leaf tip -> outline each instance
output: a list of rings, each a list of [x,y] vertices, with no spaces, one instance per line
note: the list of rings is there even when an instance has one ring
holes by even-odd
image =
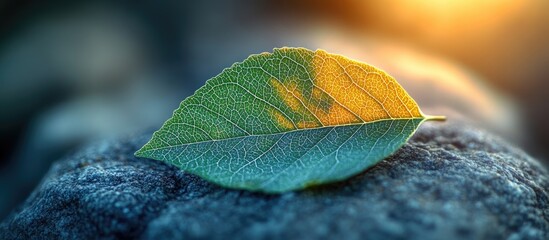
[[[139,157],[146,157],[144,148],[145,146],[141,148],[134,153],[134,156]]]

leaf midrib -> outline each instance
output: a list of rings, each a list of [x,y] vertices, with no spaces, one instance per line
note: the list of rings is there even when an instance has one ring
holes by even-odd
[[[271,136],[282,134],[286,134],[294,132],[314,130],[320,129],[341,127],[354,126],[364,125],[373,123],[386,121],[405,120],[426,120],[427,118],[423,117],[401,118],[394,118],[382,119],[366,122],[346,124],[335,125],[329,126],[324,126],[312,128],[307,128],[295,129],[283,132],[260,134],[246,135],[226,138],[220,139],[212,139],[201,141],[180,144],[150,149],[143,150],[141,149],[137,151],[136,156],[143,156],[144,153],[154,151],[172,148],[210,142],[226,141],[231,140],[248,137]],[[153,134],[153,138],[158,132],[158,131]]]

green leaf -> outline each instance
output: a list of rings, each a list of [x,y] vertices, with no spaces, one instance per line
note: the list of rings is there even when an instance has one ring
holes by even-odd
[[[391,154],[403,145],[423,121],[441,118],[425,116],[414,101],[391,76],[372,66],[321,50],[313,51],[302,48],[280,48],[271,53],[252,55],[241,63],[237,63],[210,80],[193,95],[184,100],[171,118],[154,134],[152,139],[137,152],[136,156],[161,160],[175,165],[184,170],[226,187],[276,193],[304,188],[313,185],[343,180],[372,166]]]

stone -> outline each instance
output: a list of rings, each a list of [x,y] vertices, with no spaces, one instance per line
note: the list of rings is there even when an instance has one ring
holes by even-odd
[[[445,123],[426,122],[407,144],[390,157],[364,172],[345,181],[304,190],[275,195],[222,188],[159,161],[136,158],[132,154],[149,139],[151,134],[101,142],[85,148],[54,164],[42,182],[27,200],[0,224],[0,239],[15,239],[59,238],[64,239],[115,238],[168,239],[180,238],[245,239],[488,239],[549,239],[549,175],[547,170],[536,160],[492,134],[468,125],[449,121]]]

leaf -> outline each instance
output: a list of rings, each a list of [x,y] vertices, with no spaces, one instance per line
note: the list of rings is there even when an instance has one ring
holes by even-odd
[[[280,48],[271,53],[252,55],[241,63],[237,63],[210,80],[193,95],[183,101],[170,119],[154,134],[152,139],[137,152],[136,156],[161,160],[175,165],[184,170],[226,187],[271,192],[282,192],[345,179],[360,172],[385,158],[402,146],[424,120],[436,118],[424,116],[415,102],[393,78],[384,72],[371,66],[320,50],[313,51],[302,48]]]

